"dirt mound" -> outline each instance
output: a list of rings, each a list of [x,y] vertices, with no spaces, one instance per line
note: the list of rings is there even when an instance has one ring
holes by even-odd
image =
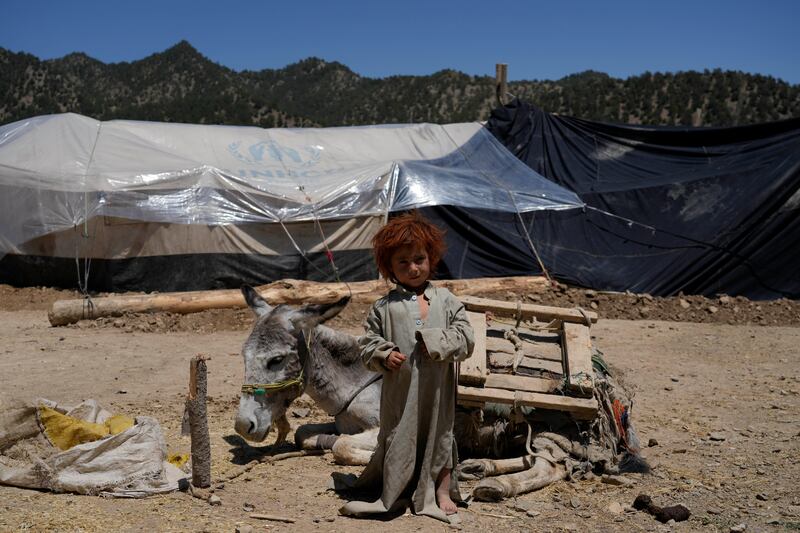
[[[800,301],[784,299],[769,301],[753,301],[746,298],[721,295],[715,298],[696,296],[654,297],[648,294],[619,293],[589,290],[558,285],[554,288],[527,294],[519,294],[508,292],[490,292],[477,295],[499,300],[565,307],[579,307],[596,312],[601,319],[656,320],[737,325],[788,326],[800,326]],[[117,328],[129,332],[188,332],[239,331],[250,330],[254,315],[247,309],[217,309],[186,315],[170,313],[132,313],[119,317],[109,317],[81,321],[69,327],[78,328]],[[23,310],[48,310],[57,299],[81,298],[79,292],[40,287],[18,288],[0,284],[0,309],[8,311]],[[369,308],[368,304],[352,303],[330,324],[333,328],[347,324],[363,323]]]

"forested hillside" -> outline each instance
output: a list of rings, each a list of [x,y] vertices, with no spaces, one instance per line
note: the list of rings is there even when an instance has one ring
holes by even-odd
[[[212,62],[184,41],[165,51],[134,62],[106,64],[79,53],[46,62],[26,53],[16,53],[0,48],[0,125],[40,114],[74,112],[104,120],[117,118],[196,123],[252,125],[267,127],[333,126],[382,123],[434,122],[439,123],[485,120],[496,103],[493,79],[446,70],[427,76],[394,76],[378,79],[359,76],[343,64],[310,58],[281,69],[237,72]],[[771,77],[731,71],[714,70],[701,72],[648,73],[619,80],[602,73],[589,71],[554,80],[509,82],[508,92],[550,111],[594,120],[640,124],[714,126],[749,124],[800,116],[800,87]]]

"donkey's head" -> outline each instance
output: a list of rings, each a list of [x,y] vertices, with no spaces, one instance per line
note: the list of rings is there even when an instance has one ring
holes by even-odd
[[[316,326],[337,315],[349,301],[348,296],[332,304],[308,305],[297,308],[284,305],[272,307],[250,286],[243,286],[242,291],[246,301],[256,315],[256,320],[252,331],[243,346],[242,352],[244,359],[244,380],[235,427],[238,434],[249,440],[259,442],[265,439],[273,421],[283,416],[290,403],[302,394],[307,378],[303,371],[308,358],[313,356],[313,331]]]

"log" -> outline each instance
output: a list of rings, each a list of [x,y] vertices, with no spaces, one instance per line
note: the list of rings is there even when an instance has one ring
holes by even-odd
[[[459,298],[468,310],[480,312],[492,312],[498,315],[510,316],[515,317],[519,311],[524,321],[533,318],[542,321],[547,321],[558,319],[563,321],[584,324],[587,318],[577,309],[573,309],[539,305],[529,304],[518,304],[514,302],[505,302],[471,296],[464,296]],[[590,311],[584,311],[592,323],[597,322],[597,314]]]
[[[198,291],[137,295],[110,296],[87,299],[60,300],[55,302],[47,315],[52,326],[62,326],[84,319],[93,319],[101,317],[120,316],[127,313],[168,312],[183,314],[194,313],[210,309],[241,308],[247,306],[239,289],[227,290]],[[371,303],[386,293],[391,286],[382,280],[345,283],[320,283],[309,281],[288,279],[255,288],[269,304],[331,303],[350,293],[354,302]],[[538,277],[515,277],[436,281],[437,285],[447,288],[457,295],[491,291],[538,292],[548,288],[546,278]]]
[[[598,412],[598,402],[593,398],[574,398],[551,394],[513,391],[491,388],[480,388],[464,386],[458,386],[458,394],[459,400],[488,402],[527,406],[543,409],[563,411],[570,413],[574,418],[581,420],[593,420]]]
[[[192,486],[200,488],[205,488],[211,486],[211,459],[210,438],[208,426],[206,401],[207,391],[207,378],[206,357],[202,355],[196,355],[190,362],[190,379],[188,395],[186,402],[186,411],[188,411],[191,439],[192,475]]]

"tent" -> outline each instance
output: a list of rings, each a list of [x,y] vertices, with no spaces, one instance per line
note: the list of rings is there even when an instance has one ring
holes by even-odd
[[[580,210],[538,214],[531,231],[543,260],[557,278],[586,287],[667,295],[679,293],[713,295],[720,293],[763,299],[800,296],[800,119],[731,128],[684,128],[607,124],[551,114],[518,100],[494,111],[486,127],[511,151],[536,172],[578,194],[587,207]]]
[[[312,129],[277,129],[123,121],[102,122],[73,113],[36,117],[0,127],[0,282],[18,285],[46,285],[110,291],[127,290],[193,290],[269,282],[280,278],[364,280],[378,277],[370,253],[370,238],[391,213],[420,208],[447,228],[450,250],[442,267],[442,276],[471,277],[476,275],[539,272],[523,216],[542,211],[576,209],[583,204],[574,193],[540,176],[512,155],[478,123],[432,125],[428,124]],[[513,229],[492,237],[491,228],[495,215],[519,221]],[[489,227],[468,225],[471,216],[481,217]]]

